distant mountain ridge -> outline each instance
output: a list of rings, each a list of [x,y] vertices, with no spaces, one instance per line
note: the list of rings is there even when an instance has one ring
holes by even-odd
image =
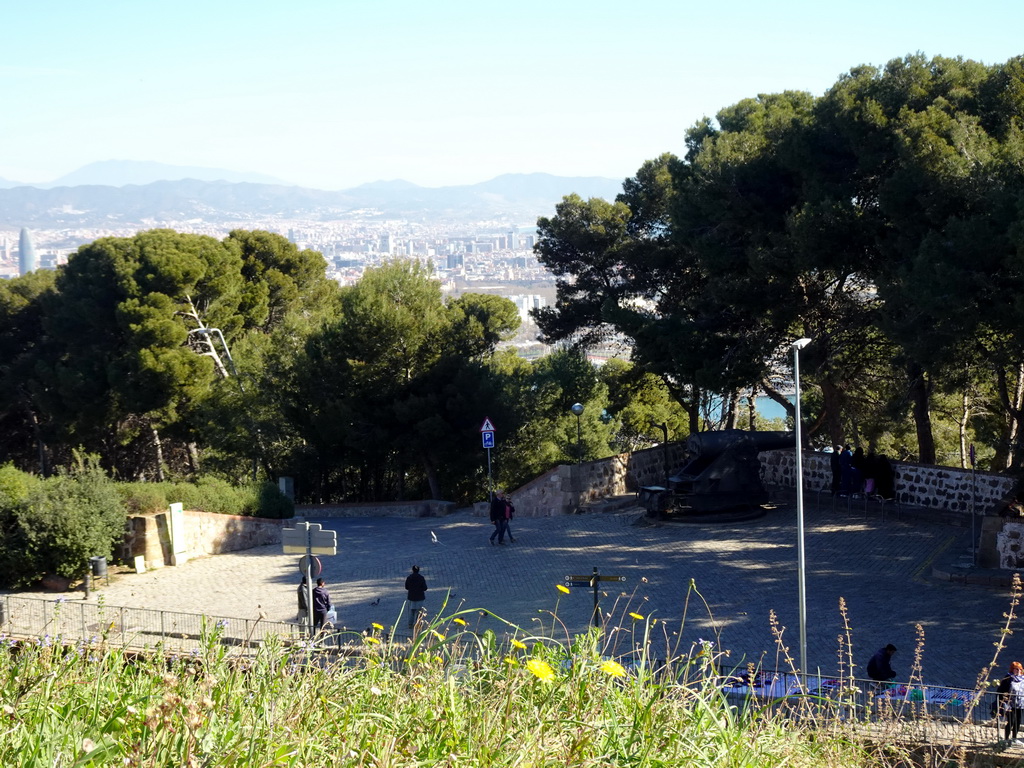
[[[408,218],[419,220],[470,220],[492,219],[521,221],[552,214],[561,197],[573,193],[585,198],[600,197],[611,200],[621,191],[621,181],[598,177],[560,177],[542,173],[503,175],[479,184],[433,188],[422,187],[402,180],[375,182],[336,192],[276,184],[195,179],[163,180],[141,184],[111,185],[85,184],[52,187],[22,186],[0,189],[0,225],[17,228],[24,226],[56,228],[100,226],[153,226],[154,221],[161,222],[200,219],[206,222],[260,218],[310,218],[328,221],[353,217]]]

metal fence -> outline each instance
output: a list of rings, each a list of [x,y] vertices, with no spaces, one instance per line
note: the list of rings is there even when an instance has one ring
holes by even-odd
[[[727,676],[718,683],[726,698],[739,712],[769,709],[802,718],[820,718],[822,722],[842,723],[882,738],[908,739],[926,743],[985,744],[1000,739],[1004,722],[998,711],[999,696],[991,689],[981,691],[913,683],[879,683],[863,679],[809,676],[804,680],[791,673],[761,670]],[[305,630],[299,623],[275,622],[260,618],[245,619],[91,603],[0,595],[0,634],[16,637],[49,638],[65,642],[100,641],[139,650],[156,646],[187,653],[215,635],[217,642],[237,648],[241,652],[258,647],[273,636],[286,644],[303,639]],[[321,647],[335,646],[341,638],[337,633],[328,633],[316,644]],[[655,665],[665,674],[669,666]]]
[[[21,597],[5,595],[0,597],[0,632],[17,637],[60,638],[65,641],[91,641],[100,639],[126,647],[142,649],[160,644],[166,648],[188,650],[197,647],[208,637],[215,634],[219,642],[242,649],[257,647],[272,636],[293,642],[302,636],[304,628],[297,623],[275,622],[260,618],[246,619],[170,611],[107,605],[101,603]]]
[[[926,743],[988,744],[1001,739],[1005,722],[998,710],[999,697],[993,689],[978,691],[968,689],[910,683],[885,683],[855,678],[833,678],[809,675],[802,685],[798,676],[791,673],[760,671],[753,675],[727,679],[722,688],[728,700],[739,709],[763,708],[852,725],[881,737],[905,739]]]

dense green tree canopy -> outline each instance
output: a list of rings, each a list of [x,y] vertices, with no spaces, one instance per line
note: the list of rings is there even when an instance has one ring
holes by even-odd
[[[641,369],[659,375],[692,415],[706,392],[731,400],[737,390],[761,389],[792,409],[777,387],[789,368],[788,342],[804,335],[815,340],[803,353],[807,386],[813,386],[810,430],[837,442],[861,435],[874,442],[908,413],[916,426],[916,455],[927,462],[936,456],[931,412],[937,392],[960,389],[987,367],[995,384],[971,390],[991,405],[973,407],[975,413],[1003,411],[1006,428],[1001,442],[1012,452],[1024,403],[1019,303],[1024,179],[1021,129],[1024,107],[1021,58],[993,67],[970,61],[912,55],[881,68],[855,67],[820,98],[797,92],[760,95],[721,110],[715,120],[703,119],[688,132],[686,158],[649,161],[624,186],[616,204],[566,197],[553,218],[539,220],[538,256],[559,276],[559,304],[537,317],[547,337],[590,344],[596,331],[622,334],[633,343],[633,358]]]

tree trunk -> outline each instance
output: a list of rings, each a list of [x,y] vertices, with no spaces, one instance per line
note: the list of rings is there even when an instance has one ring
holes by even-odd
[[[844,434],[842,416],[846,398],[844,393],[830,378],[824,378],[820,383],[822,394],[823,412],[822,416],[827,427],[829,438],[833,446],[844,444]]]
[[[734,390],[729,393],[727,401],[723,405],[725,409],[723,429],[736,429],[738,418],[738,393]]]
[[[423,459],[423,463],[432,499],[437,500],[441,500],[441,489],[437,471],[435,464],[430,458],[425,456]]]
[[[960,461],[960,465],[962,469],[966,469],[968,460],[967,431],[967,424],[970,417],[970,408],[967,390],[965,389],[962,394],[961,411],[958,425]]]
[[[194,476],[198,476],[200,469],[200,463],[199,450],[197,445],[193,440],[187,443],[187,452],[189,463],[190,473]]]
[[[756,431],[757,427],[757,408],[756,404],[757,398],[757,393],[758,389],[756,384],[751,386],[749,398],[749,431]]]
[[[159,434],[155,427],[151,427],[152,431],[153,443],[155,453],[157,482],[164,482],[165,478],[164,471],[164,460],[162,450],[162,446]]]
[[[37,415],[32,408],[28,408],[28,412],[30,416],[37,448],[39,467],[39,472],[41,477],[49,477],[48,464],[46,460],[46,452]]]
[[[936,457],[934,440],[930,415],[930,398],[931,384],[925,371],[915,362],[910,362],[907,368],[912,404],[912,410],[916,428],[918,444],[918,462],[925,464],[935,464]]]

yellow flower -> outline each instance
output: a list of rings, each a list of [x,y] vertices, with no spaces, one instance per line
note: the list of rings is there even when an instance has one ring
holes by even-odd
[[[632,618],[637,621],[643,620],[644,616],[637,613],[630,612],[629,615]]]
[[[528,671],[538,678],[544,681],[549,681],[553,680],[555,675],[554,671],[547,662],[537,659],[530,659],[526,666]]]
[[[556,585],[556,586],[558,590],[566,594],[570,594],[570,589],[562,584],[561,584]]]
[[[376,623],[371,623],[373,624],[371,626],[375,629],[379,631],[383,631],[384,627],[380,624]]]
[[[615,677],[625,677],[626,672],[623,666],[614,660],[606,660],[600,666],[601,670],[610,676]]]
[[[378,638],[369,636],[365,638],[364,637],[366,643],[376,644],[380,644],[380,640]]]
[[[454,622],[463,626],[466,626],[467,624],[463,619],[459,618],[454,618],[453,620]]]
[[[443,641],[445,640],[445,636],[435,630],[431,630],[431,634],[433,634],[439,641]]]
[[[526,644],[516,639],[512,639],[511,644],[515,647],[519,649],[525,650],[527,648]]]
[[[515,666],[519,663],[514,657],[510,656],[506,656],[504,659],[505,663],[511,666]]]

